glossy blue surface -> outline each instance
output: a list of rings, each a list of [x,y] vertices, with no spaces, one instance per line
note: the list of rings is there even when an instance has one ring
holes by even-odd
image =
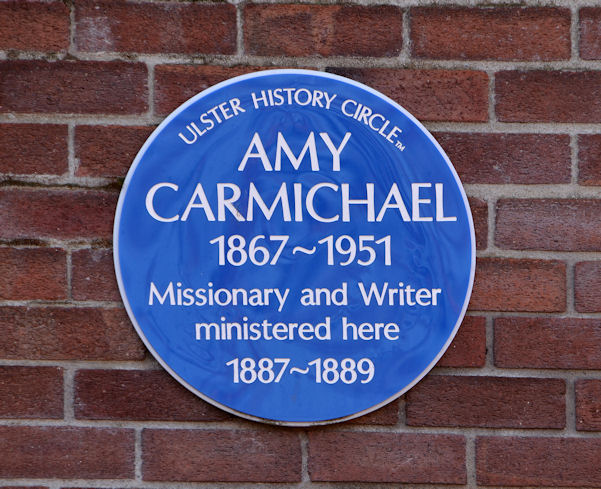
[[[454,169],[431,135],[408,113],[379,93],[344,78],[317,72],[282,70],[238,77],[199,94],[170,115],[143,146],[129,172],[120,198],[115,225],[115,258],[117,275],[123,299],[136,329],[156,358],[182,383],[208,401],[244,417],[290,424],[313,424],[351,417],[370,411],[402,394],[423,376],[441,356],[455,334],[467,307],[474,273],[474,233],[468,204]],[[294,324],[330,323],[330,339],[301,339],[293,326],[294,339],[221,339],[197,337],[197,323],[245,322],[282,323],[280,337]],[[234,381],[235,359],[290,359],[278,383],[266,369],[254,382]],[[225,303],[234,288],[241,303],[245,292],[265,302],[266,289],[290,290],[282,304],[273,291],[268,293],[269,305],[201,305],[210,288],[220,291],[217,299]],[[340,377],[343,359],[369,359],[374,365],[373,379],[347,362],[344,378],[333,383],[335,372],[317,378],[315,359],[335,359]],[[289,237],[276,264],[257,265],[242,259],[254,237],[264,235],[254,245],[267,247],[270,262],[283,239],[269,236]],[[385,285],[402,290],[403,304],[399,304],[399,294],[393,294],[394,303],[366,304],[359,285],[381,289]],[[343,320],[356,325],[382,323],[379,340],[367,325],[361,330],[365,339],[344,339]],[[373,215],[370,219],[367,204],[349,204],[348,220],[344,220],[344,188],[347,184],[350,199],[367,199],[368,184],[373,184]],[[342,251],[359,246],[360,235],[376,256],[371,264],[372,252],[363,249],[348,265],[341,265],[351,256],[336,252],[336,239]],[[219,221],[219,188],[226,200],[240,190],[240,196],[229,204],[239,212],[239,221],[226,204],[222,205],[223,220]],[[307,297],[318,288],[336,292],[327,306],[326,291],[320,292],[321,305],[306,305]],[[244,237],[245,250],[227,253],[230,236]],[[309,139],[307,150],[297,169],[292,165],[283,140],[296,158]],[[338,150],[347,133],[351,133],[339,155],[340,171],[336,170],[331,145]],[[328,243],[318,241],[332,235],[332,265],[328,265]],[[200,182],[210,209],[201,207],[203,196],[194,193]],[[374,243],[389,235],[390,265],[386,265],[386,242]],[[261,159],[259,145],[250,143],[257,133],[267,158]],[[224,236],[223,266],[219,261],[219,236]],[[249,193],[256,189],[254,202],[251,198],[252,221],[248,211]],[[267,206],[262,212],[256,201],[257,193]],[[260,249],[254,256],[259,263],[267,256]],[[316,161],[311,162],[311,145],[314,140]],[[278,133],[281,170],[277,169]],[[279,194],[271,216],[267,211]],[[399,210],[398,194],[407,212]],[[285,364],[275,363],[274,374]],[[395,184],[399,192],[388,195]],[[389,196],[389,207],[380,212]],[[314,198],[306,201],[312,187]]]

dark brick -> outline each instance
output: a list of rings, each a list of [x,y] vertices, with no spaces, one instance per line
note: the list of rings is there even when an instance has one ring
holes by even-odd
[[[485,365],[486,349],[486,332],[485,317],[480,317],[466,316],[463,321],[456,336],[447,350],[437,364],[440,367],[481,367]]]
[[[134,477],[134,430],[96,428],[7,426],[0,426],[0,476],[6,478],[56,478],[125,479]]]
[[[147,69],[143,63],[86,61],[57,61],[53,62],[21,60],[17,61],[0,61],[0,112],[102,114],[138,114],[147,110],[148,104]]]
[[[309,432],[309,472],[312,481],[351,482],[380,482],[465,484],[466,480],[465,457],[465,441],[462,436],[444,435],[320,431]]]
[[[76,171],[76,176],[113,177],[125,177],[136,155],[154,128],[143,126],[77,126],[75,133],[75,152],[79,165]]]
[[[601,312],[601,262],[581,262],[576,264],[574,271],[575,308],[578,312],[587,313]]]
[[[0,342],[0,358],[13,359],[54,360],[142,360],[145,356],[145,350],[125,312],[120,309],[73,308],[39,307],[33,308],[19,307],[0,307],[0,328],[2,332],[2,342]]]
[[[601,380],[595,379],[578,379],[575,384],[576,421],[576,429],[586,431],[601,431]]]
[[[301,454],[300,441],[296,433],[291,431],[207,430],[172,430],[144,430],[142,437],[143,449],[143,478],[148,481],[235,482],[301,482]]]
[[[577,486],[596,487],[601,484],[601,468],[597,462],[601,457],[601,440],[596,439],[554,438],[480,437],[476,443],[476,467],[478,484],[496,486]]]
[[[68,171],[67,125],[35,124],[0,124],[0,146],[2,150],[0,154],[0,173],[19,174],[38,174],[61,175]]]
[[[552,428],[559,429],[565,427],[565,382],[560,379],[513,378],[479,376],[475,377],[430,375],[421,381],[408,392],[406,402],[407,424],[413,426],[441,426],[464,427],[506,428]]]
[[[569,183],[571,178],[571,160],[570,139],[568,135],[534,134],[449,133],[436,133],[435,137],[446,151],[464,184],[550,184]]]
[[[579,161],[578,176],[578,183],[581,185],[601,185],[601,135],[596,134],[592,135],[580,135],[578,138],[578,146],[579,150],[578,157]]]
[[[90,238],[103,239],[112,239],[114,215],[117,201],[117,194],[112,192],[89,190],[59,190],[20,188],[5,188],[0,190],[0,237],[7,239],[45,239],[49,238],[66,239]]]
[[[570,251],[601,251],[601,200],[585,199],[502,199],[497,202],[497,217],[495,239],[497,246],[504,249]]]
[[[164,371],[150,370],[139,371],[133,370],[79,370],[75,377],[75,417],[82,419],[139,420],[198,421],[218,421],[230,418],[226,413],[208,404],[186,389]]]
[[[63,372],[61,368],[47,367],[0,366],[0,417],[5,418],[63,418]]]
[[[601,320],[595,319],[563,318],[497,318],[494,323],[494,352],[495,364],[499,367],[507,368],[580,369],[601,369],[601,350],[599,346],[601,342]]]

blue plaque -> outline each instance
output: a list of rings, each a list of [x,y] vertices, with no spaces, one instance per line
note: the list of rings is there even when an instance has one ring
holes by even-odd
[[[115,268],[125,307],[140,337],[162,366],[192,392],[222,409],[252,420],[289,425],[323,424],[353,418],[379,408],[411,388],[435,365],[454,337],[465,314],[473,282],[475,259],[474,231],[468,201],[454,168],[436,141],[414,117],[390,99],[362,84],[331,74],[300,70],[273,70],[241,76],[219,84],[193,97],[165,119],[144,144],[127,175],[117,209],[114,232]]]

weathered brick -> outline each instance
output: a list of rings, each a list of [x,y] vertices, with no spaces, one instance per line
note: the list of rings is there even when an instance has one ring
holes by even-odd
[[[69,45],[69,8],[61,1],[42,2],[38,1],[14,1],[0,2],[0,49],[5,50],[57,51],[66,50]]]
[[[143,478],[148,481],[235,482],[299,482],[301,478],[301,450],[298,435],[292,431],[208,430],[144,430],[142,436],[143,464]]]
[[[579,43],[580,57],[584,59],[601,59],[601,8],[583,8],[579,10]]]
[[[601,440],[551,437],[538,438],[500,437],[481,437],[476,440],[476,459],[477,481],[481,485],[502,486],[575,486],[598,487],[601,483],[601,468],[598,462],[601,457]]]
[[[34,308],[18,307],[0,307],[0,329],[2,333],[2,342],[0,342],[0,358],[13,359],[70,360],[142,360],[145,356],[145,350],[125,312],[120,309],[38,307]]]
[[[598,88],[601,83],[601,71],[581,71],[577,72],[544,70],[520,72],[516,71],[505,71],[496,74],[496,112],[500,121],[507,122],[573,122],[588,123],[601,122],[601,99],[598,95]]]
[[[164,371],[150,370],[139,371],[133,370],[79,370],[75,377],[75,417],[84,419],[143,420],[200,421],[217,421],[230,418],[225,412],[208,404],[186,389]]]
[[[500,199],[497,204],[497,213],[495,239],[496,245],[501,248],[510,249],[519,249],[563,251],[601,251],[601,200],[585,199]]]
[[[359,81],[383,93],[393,99],[420,120],[433,121],[480,122],[488,120],[488,76],[483,72],[477,71],[384,69],[380,68],[368,69],[354,69],[330,68],[328,71]]]
[[[575,384],[576,423],[576,429],[586,431],[601,431],[601,380],[595,379],[578,379]]]
[[[0,366],[0,417],[5,418],[63,418],[63,373],[61,368],[47,367]]]
[[[595,319],[563,318],[497,318],[494,323],[494,353],[495,363],[498,367],[516,368],[601,369],[601,351],[598,346],[601,342],[601,320]]]
[[[4,277],[0,282],[0,299],[9,300],[58,300],[67,298],[67,268],[66,251],[54,248],[31,249],[0,248],[0,277]]]
[[[475,310],[541,312],[561,312],[566,310],[566,265],[562,262],[554,261],[523,259],[481,258],[476,261],[476,275],[469,308]]]
[[[484,365],[486,354],[486,331],[485,318],[481,317],[465,316],[457,334],[449,347],[437,364],[440,367],[480,367]]]
[[[571,160],[570,139],[568,135],[541,134],[501,134],[479,133],[436,133],[435,136],[451,160],[464,184],[550,184],[569,183],[571,176]]]
[[[581,185],[601,185],[601,135],[596,134],[592,135],[580,135],[578,138],[578,158],[579,162],[578,173],[578,183]]]
[[[114,270],[113,257],[111,250],[103,249],[85,249],[72,252],[72,295],[75,300],[121,301],[121,297],[119,292]]]
[[[57,61],[53,62],[20,60],[18,61],[0,61],[0,112],[102,114],[137,114],[146,111],[148,102],[147,71],[145,64],[116,61],[107,62],[93,61]]]
[[[309,472],[312,481],[353,482],[381,482],[465,484],[466,480],[465,457],[465,441],[462,436],[444,435],[349,432],[315,431],[309,433]]]
[[[8,188],[0,189],[0,237],[6,239],[43,239],[48,238],[69,239],[86,238],[111,239],[114,216],[118,195],[114,192],[87,190],[75,190],[35,189],[23,187],[24,188]]]
[[[488,203],[482,200],[475,198],[469,198],[469,203],[472,215],[475,230],[476,248],[479,249],[486,249],[488,241]]]
[[[570,34],[571,18],[570,9],[547,8],[445,8],[437,7],[411,9],[411,34],[413,55],[421,58],[493,60],[520,60],[525,61],[569,59],[571,52]]]
[[[61,175],[68,171],[67,125],[27,124],[0,124],[0,146],[2,150],[0,154],[0,173],[19,174],[42,174]]]
[[[0,426],[0,476],[6,478],[64,478],[121,479],[134,477],[134,430],[95,428],[63,427]]]
[[[244,8],[244,31],[245,49],[248,54],[268,56],[363,56],[378,57],[399,55],[402,45],[402,10],[394,6],[326,5],[273,4],[269,5],[249,4]]]
[[[136,155],[154,128],[143,126],[77,126],[75,132],[75,155],[79,162],[76,172],[76,176],[113,177],[125,177]]]
[[[406,421],[408,425],[421,426],[483,427],[490,428],[563,428],[565,424],[565,380],[552,379],[450,376],[429,375],[408,392],[406,400]]]
[[[122,0],[99,1],[95,0],[85,0],[76,2],[76,45],[81,51],[113,52],[212,54],[234,54],[236,49],[236,10],[234,6],[226,3],[215,4],[195,3],[129,3]]]
[[[581,262],[576,264],[574,271],[575,309],[579,312],[587,313],[592,312],[601,312],[601,262]]]
[[[205,65],[176,65],[169,64],[155,66],[155,111],[159,114],[165,115],[170,113],[184,102],[198,93],[218,83],[237,76],[260,70],[261,68],[245,66],[228,67]]]

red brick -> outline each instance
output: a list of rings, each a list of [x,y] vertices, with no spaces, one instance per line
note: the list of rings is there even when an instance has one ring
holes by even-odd
[[[30,1],[16,1],[0,2],[0,49],[6,50],[57,51],[66,50],[69,45],[69,10],[63,2],[59,1],[46,2]]]
[[[576,418],[576,429],[586,431],[601,431],[601,380],[595,379],[581,379],[576,381],[575,386]]]
[[[580,185],[601,185],[601,135],[596,134],[592,135],[580,135],[578,138],[578,146],[579,150],[578,157],[579,162],[578,175],[578,181]]]
[[[72,255],[72,295],[75,300],[120,301],[121,299],[115,275],[112,251],[104,249],[86,249],[84,250],[74,251]]]
[[[412,50],[414,56],[424,58],[452,59],[511,60],[529,61],[569,59],[571,52],[570,34],[571,18],[570,9],[548,8],[452,8],[431,7],[411,9],[411,28]]]
[[[8,188],[0,189],[0,237],[6,239],[48,238],[69,239],[86,238],[111,239],[114,216],[118,195],[114,192],[90,190],[65,190],[33,189],[24,187],[22,188]]]
[[[398,400],[395,400],[370,413],[348,421],[349,424],[358,425],[394,425],[398,423],[399,419],[399,404]]]
[[[0,173],[19,174],[44,174],[61,175],[68,171],[67,126],[61,125],[26,124],[0,124],[0,146],[2,150],[0,154]]]
[[[592,312],[601,312],[601,262],[581,262],[576,264],[574,274],[575,304],[575,309],[579,312],[585,313]]]
[[[483,122],[488,120],[488,76],[483,72],[477,71],[386,69],[381,68],[367,69],[345,69],[334,68],[327,70],[368,85],[393,99],[420,120],[432,121]]]
[[[548,437],[542,438],[494,437],[480,437],[476,443],[476,459],[477,481],[481,485],[504,486],[575,486],[598,487],[601,483],[601,468],[598,462],[601,458],[601,439],[584,439]]]
[[[476,249],[486,249],[488,241],[488,204],[483,200],[475,198],[468,198],[474,224],[476,243]]]
[[[67,298],[67,267],[66,254],[64,250],[54,248],[28,249],[0,248],[0,299],[9,300],[58,300]]]
[[[145,356],[145,350],[125,312],[120,309],[38,307],[34,308],[18,307],[0,307],[0,329],[2,333],[2,342],[0,342],[0,358],[11,359],[74,360],[142,360]]]
[[[440,367],[480,367],[484,366],[486,354],[486,331],[485,318],[481,317],[466,316],[463,320],[458,332],[451,344],[443,356],[437,364]]]
[[[85,0],[76,2],[76,43],[79,50],[99,52],[179,53],[192,54],[234,54],[236,49],[236,10],[234,6],[226,4],[182,3],[161,4],[145,3],[127,3],[123,0],[99,1]]]
[[[181,385],[163,370],[140,371],[132,370],[80,370],[75,377],[75,417],[83,419],[139,420],[202,421],[220,421],[229,417],[225,412],[204,402]]]
[[[475,377],[430,375],[421,381],[408,392],[406,402],[406,423],[412,426],[438,426],[504,428],[565,428],[565,381],[560,379],[510,378],[479,376]]]
[[[142,435],[143,453],[143,479],[150,481],[232,482],[299,482],[301,478],[301,454],[300,441],[296,432],[279,430],[264,431],[236,430],[144,430]]]
[[[498,201],[495,240],[498,247],[506,249],[568,251],[601,251],[601,200],[582,199],[504,199]]]
[[[148,94],[147,81],[147,70],[145,64],[114,61],[109,62],[89,61],[0,61],[0,112],[102,114],[137,114],[146,111]]]
[[[402,47],[402,10],[394,6],[322,5],[302,5],[282,4],[262,5],[250,4],[244,8],[244,31],[245,49],[248,54],[267,56],[368,56],[372,57],[395,56],[399,54]]]
[[[597,379],[581,379],[576,381],[575,386],[576,410],[576,429],[584,431],[601,431],[601,381]]]
[[[0,417],[5,418],[63,418],[63,373],[61,368],[51,367],[0,366]]]
[[[498,367],[511,368],[546,368],[569,369],[601,369],[601,350],[599,346],[601,342],[601,320],[597,319],[562,318],[497,318],[494,324],[494,351],[495,363]]]
[[[537,134],[501,134],[479,133],[436,133],[435,137],[446,151],[464,184],[536,184],[569,183],[571,178],[571,160],[570,139],[568,135]]]
[[[134,430],[91,428],[56,427],[1,426],[0,431],[0,476],[6,478],[63,478],[122,479],[134,477]]]
[[[170,113],[180,105],[198,93],[218,83],[233,77],[261,70],[261,68],[245,66],[228,67],[205,65],[170,65],[159,65],[155,67],[155,109],[157,113],[164,115]]]
[[[521,259],[487,258],[479,258],[476,263],[476,275],[469,308],[473,310],[541,312],[561,312],[566,310],[566,267],[564,263],[556,261]]]
[[[580,45],[579,46],[581,59],[601,59],[601,8],[582,8],[579,12],[579,19],[580,23],[579,38]]]
[[[546,70],[521,72],[515,71],[508,71],[497,73],[496,78],[496,110],[499,120],[505,122],[573,122],[590,123],[601,122],[601,99],[598,95],[598,88],[601,83],[601,71],[587,71],[575,72]]]
[[[75,152],[79,165],[76,171],[76,176],[113,177],[125,177],[136,155],[154,128],[143,126],[77,126],[75,133]]]
[[[312,481],[353,482],[380,482],[465,484],[466,480],[465,457],[465,441],[462,436],[442,435],[353,432],[315,431],[309,433],[309,472]]]

